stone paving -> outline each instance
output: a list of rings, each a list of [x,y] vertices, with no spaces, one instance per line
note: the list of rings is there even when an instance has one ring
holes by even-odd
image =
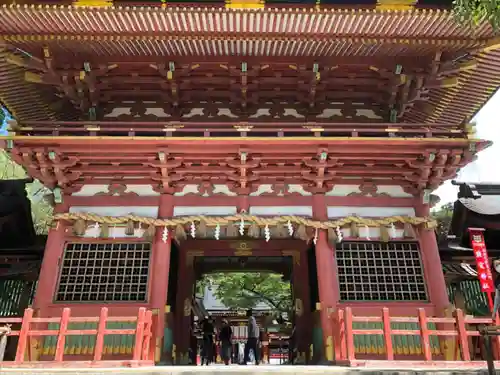
[[[346,375],[350,374],[355,375],[439,375],[489,374],[486,369],[441,369],[437,368],[433,369],[382,369],[356,368],[329,366],[225,366],[216,365],[205,367],[196,367],[166,366],[135,368],[82,369],[65,368],[59,369],[0,369],[0,375],[104,375],[108,375],[118,373],[125,375],[196,375],[200,374],[205,375],[279,375]]]

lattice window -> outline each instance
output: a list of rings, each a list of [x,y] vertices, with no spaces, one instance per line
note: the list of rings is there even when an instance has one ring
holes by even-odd
[[[339,278],[340,294],[341,300],[350,301],[423,301],[428,300],[419,248],[417,242],[393,242],[389,243],[369,242],[343,242],[337,246],[336,254]]]
[[[73,302],[135,301],[146,301],[151,249],[151,243],[113,243],[103,244],[81,243],[67,243],[61,269],[56,297],[56,301]]]

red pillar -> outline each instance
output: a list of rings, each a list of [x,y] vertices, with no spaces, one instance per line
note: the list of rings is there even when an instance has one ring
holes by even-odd
[[[309,346],[312,342],[311,305],[310,300],[309,285],[303,280],[309,280],[308,269],[307,253],[303,251],[298,251],[297,258],[294,257],[293,271],[292,276],[293,294],[295,306],[301,309],[300,314],[296,313],[296,325],[295,329],[297,354],[299,358],[296,358],[298,364],[306,364],[303,362],[307,362],[309,355]],[[301,306],[297,306],[298,302]]]
[[[63,256],[67,224],[62,221],[58,221],[49,231],[45,248],[41,267],[34,299],[33,306],[38,316],[43,315],[44,309],[54,302],[55,297],[61,256]],[[64,213],[68,211],[68,205],[63,203],[55,205],[54,213]]]
[[[166,243],[163,240],[164,227],[157,227],[153,245],[153,252],[152,256],[153,264],[151,279],[150,305],[156,315],[154,330],[154,335],[155,339],[151,347],[154,348],[154,358],[157,363],[160,359],[163,346],[166,313],[165,315],[165,308],[167,301],[171,248],[171,233],[169,233]],[[158,218],[169,218],[173,216],[173,196],[168,194],[162,194],[160,198]]]
[[[436,307],[436,314],[440,315],[444,314],[444,310],[450,306],[450,304],[444,276],[436,237],[434,229],[429,229],[421,228],[418,232],[421,251],[428,294],[430,302]],[[428,204],[421,203],[421,201],[415,205],[416,215],[420,217],[429,216],[430,208]]]
[[[332,335],[333,331],[332,322],[330,318],[330,314],[335,308],[339,299],[339,288],[334,250],[329,244],[326,231],[320,230],[315,248],[316,261],[318,280],[319,297],[321,308],[320,313],[323,338],[323,344],[324,350],[323,355],[323,359],[329,363],[333,361],[333,339]],[[326,200],[324,194],[315,194],[313,197],[313,214],[315,220],[328,220]]]
[[[194,287],[194,271],[192,262],[193,258],[182,247],[180,253],[179,272],[179,278],[177,282],[177,293],[175,315],[176,324],[174,329],[174,333],[176,348],[176,364],[189,364],[189,351],[191,340],[191,325],[192,321],[191,316]]]

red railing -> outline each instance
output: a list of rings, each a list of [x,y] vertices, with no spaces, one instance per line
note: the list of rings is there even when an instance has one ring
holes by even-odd
[[[359,123],[337,123],[329,121],[317,122],[293,121],[295,122],[256,121],[240,122],[235,125],[233,121],[229,120],[222,122],[193,121],[179,122],[161,122],[97,121],[33,121],[23,122],[22,126],[12,126],[12,131],[19,135],[58,136],[62,135],[91,136],[103,135],[114,136],[121,135],[125,132],[130,136],[143,136],[154,135],[159,132],[171,136],[191,136],[196,135],[208,137],[215,133],[225,136],[247,136],[252,137],[254,132],[280,136],[294,135],[315,136],[360,137],[366,136],[377,137],[437,137],[461,139],[467,138],[467,132],[463,126],[446,124],[410,123],[375,123],[371,122]]]
[[[103,360],[104,338],[108,335],[135,335],[135,339],[131,361],[119,361],[124,365],[149,365],[153,363],[149,356],[149,350],[152,334],[152,312],[140,307],[137,316],[130,317],[108,316],[108,308],[102,307],[99,317],[71,317],[71,308],[64,308],[61,317],[53,318],[42,318],[34,317],[34,310],[30,308],[26,309],[22,318],[0,318],[0,324],[21,324],[20,329],[7,331],[7,337],[18,336],[17,348],[14,361],[8,362],[1,362],[1,366],[10,365],[17,366],[29,361],[32,365],[36,361],[32,358],[26,359],[29,338],[34,337],[57,336],[53,363],[57,365],[63,362],[65,346],[67,336],[82,335],[95,335],[95,343],[92,363],[97,364]],[[131,323],[136,323],[135,329],[110,329],[106,328],[107,323],[116,323],[114,322]],[[97,323],[97,329],[69,329],[69,323]],[[50,323],[59,323],[59,330],[44,329],[41,327]],[[39,361],[46,367],[49,361]]]
[[[356,361],[354,342],[355,335],[382,335],[385,348],[385,360],[394,360],[395,356],[392,340],[393,336],[418,336],[420,340],[422,353],[424,361],[433,361],[430,338],[433,336],[456,338],[456,342],[460,351],[460,358],[456,355],[454,360],[471,362],[471,355],[468,338],[481,336],[478,330],[472,331],[467,328],[467,324],[493,325],[491,318],[466,317],[461,309],[457,309],[452,317],[427,317],[425,309],[419,308],[417,317],[400,317],[390,316],[389,308],[383,308],[381,316],[354,316],[351,307],[337,310],[333,315],[334,338],[336,349],[336,361]],[[419,329],[393,329],[390,323],[418,323]],[[355,329],[352,323],[382,323],[382,329],[373,328]],[[500,337],[497,337],[496,342],[495,357],[498,357],[500,345]],[[436,329],[428,329],[428,323],[436,323]],[[496,326],[500,322],[497,317]]]

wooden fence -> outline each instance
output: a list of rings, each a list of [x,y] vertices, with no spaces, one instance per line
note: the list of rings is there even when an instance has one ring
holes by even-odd
[[[351,363],[357,360],[355,353],[354,342],[355,335],[382,336],[385,348],[382,360],[394,361],[395,357],[393,342],[396,336],[416,336],[419,340],[421,348],[421,356],[424,361],[443,360],[443,358],[433,358],[431,347],[431,338],[435,337],[444,338],[451,338],[457,345],[457,355],[455,360],[466,362],[471,362],[470,337],[480,337],[479,329],[472,331],[467,328],[467,324],[484,325],[493,325],[491,318],[466,317],[461,309],[457,309],[453,317],[427,317],[425,309],[418,309],[418,317],[402,317],[390,316],[389,308],[382,308],[381,316],[354,316],[351,307],[335,311],[332,317],[334,324],[335,355],[336,361]],[[381,328],[355,329],[352,323],[381,323]],[[418,324],[419,329],[396,329],[392,328],[393,323],[409,323]],[[499,358],[500,338],[496,338],[495,357]],[[430,329],[428,325],[435,325],[436,329]],[[499,324],[498,316],[495,324]]]
[[[87,366],[145,366],[153,364],[153,360],[150,356],[150,346],[152,335],[152,312],[140,307],[137,316],[128,317],[108,316],[108,308],[102,307],[99,317],[71,317],[71,308],[64,308],[60,318],[42,318],[34,317],[34,310],[30,308],[26,309],[22,318],[0,318],[0,325],[22,324],[19,330],[6,330],[7,337],[18,336],[18,343],[14,361],[2,361],[0,366],[8,366],[19,367],[23,366],[32,367],[57,367],[62,365],[67,336],[86,335],[96,336],[92,360],[75,362],[75,367],[80,365]],[[109,335],[134,335],[134,346],[131,360],[119,360],[103,361],[104,338]],[[37,361],[27,351],[30,338],[52,336],[57,337],[54,357],[52,361]],[[107,324],[116,322],[135,323],[135,329],[107,329]],[[70,323],[97,323],[97,329],[69,329]],[[59,330],[54,330],[47,328],[50,323],[59,323]],[[0,358],[3,358],[3,353],[0,353]]]

